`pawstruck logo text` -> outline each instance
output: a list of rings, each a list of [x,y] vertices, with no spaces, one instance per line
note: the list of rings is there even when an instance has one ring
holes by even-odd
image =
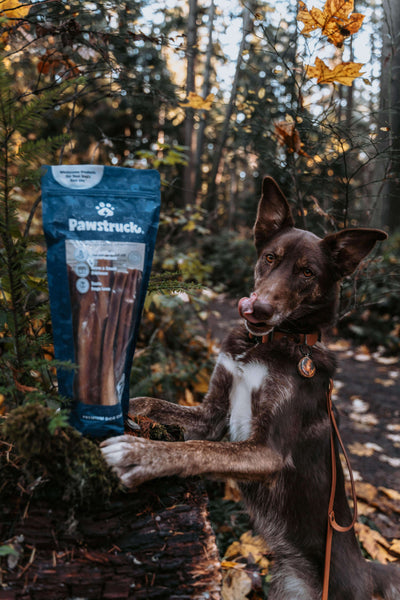
[[[122,222],[109,221],[105,218],[102,220],[80,220],[73,218],[68,218],[68,225],[69,231],[85,232],[89,231],[98,232],[107,232],[144,234],[143,228],[132,221],[121,223]],[[114,215],[115,208],[111,203],[99,202],[95,208],[99,216],[104,217],[110,217]]]

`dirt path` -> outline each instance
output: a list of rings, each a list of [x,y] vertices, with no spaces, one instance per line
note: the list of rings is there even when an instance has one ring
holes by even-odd
[[[343,342],[331,345],[337,352],[339,366],[335,379],[336,395],[336,404],[341,414],[341,422],[340,426],[344,441],[349,450],[353,469],[359,473],[363,479],[377,486],[383,486],[400,490],[400,362],[388,359],[389,364],[383,364],[388,361],[383,357],[369,355],[352,347],[342,348]]]

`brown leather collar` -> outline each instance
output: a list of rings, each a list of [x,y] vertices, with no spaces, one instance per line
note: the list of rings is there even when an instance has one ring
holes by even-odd
[[[280,340],[285,339],[289,340],[297,344],[303,344],[310,347],[315,345],[321,338],[321,333],[318,331],[307,333],[299,333],[289,332],[278,330],[273,330],[267,334],[258,337],[253,334],[249,332],[250,339],[255,339],[255,341],[261,341],[261,343],[266,343]]]

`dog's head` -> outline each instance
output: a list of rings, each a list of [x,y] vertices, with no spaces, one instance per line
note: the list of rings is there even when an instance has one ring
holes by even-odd
[[[310,232],[295,228],[293,218],[287,201],[277,184],[271,177],[266,177],[263,182],[263,187],[254,228],[254,237],[258,258],[255,269],[255,281],[254,290],[249,298],[242,298],[239,303],[239,312],[246,321],[249,331],[255,335],[262,335],[276,327],[305,332],[329,325],[334,319],[336,311],[338,284],[340,279],[352,273],[361,261],[371,250],[377,241],[386,239],[386,233],[376,229],[348,229],[329,235],[322,239]]]

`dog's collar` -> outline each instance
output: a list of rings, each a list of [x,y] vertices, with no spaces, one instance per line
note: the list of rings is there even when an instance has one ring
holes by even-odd
[[[295,343],[311,347],[321,340],[321,335],[320,331],[316,331],[308,333],[304,333],[290,332],[278,329],[274,329],[269,332],[260,336],[256,336],[248,330],[249,338],[257,343],[269,343],[285,339]]]
[[[274,330],[259,337],[255,336],[248,330],[249,338],[256,343],[266,344],[271,342],[285,339],[294,343],[297,345],[302,355],[297,364],[297,370],[300,376],[308,379],[313,378],[316,372],[316,367],[312,359],[312,347],[321,339],[321,335],[319,331],[307,333],[288,332],[283,330],[274,329]]]

